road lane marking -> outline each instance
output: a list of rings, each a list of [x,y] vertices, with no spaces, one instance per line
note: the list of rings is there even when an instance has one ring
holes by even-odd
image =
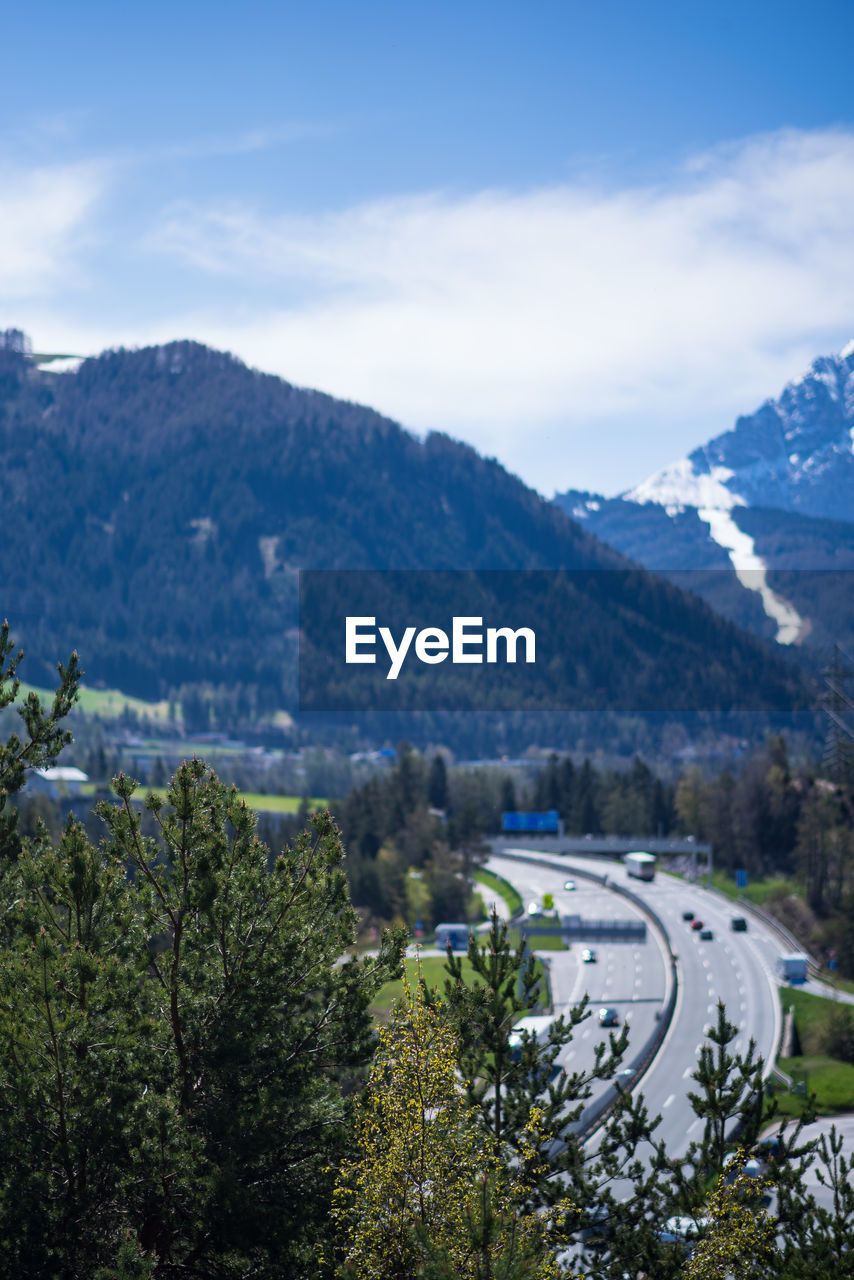
[[[691,1064],[683,1071],[683,1078],[688,1078],[692,1074],[695,1069]]]
[[[675,1100],[676,1094],[671,1094],[663,1104],[663,1109],[671,1105],[674,1100]]]

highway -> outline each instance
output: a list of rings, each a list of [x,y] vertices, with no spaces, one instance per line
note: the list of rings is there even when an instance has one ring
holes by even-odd
[[[738,909],[709,891],[659,872],[651,884],[628,878],[621,861],[529,852],[519,849],[491,857],[486,865],[512,883],[527,903],[551,892],[561,914],[578,913],[585,917],[626,919],[636,910],[624,897],[577,876],[575,892],[564,892],[563,883],[578,871],[593,871],[634,892],[656,912],[668,931],[677,962],[678,994],[670,1029],[652,1065],[635,1086],[643,1092],[650,1114],[662,1116],[657,1132],[672,1156],[682,1153],[702,1132],[702,1125],[686,1099],[706,1031],[716,1020],[716,1001],[723,999],[729,1019],[740,1029],[734,1047],[745,1052],[751,1035],[769,1067],[773,1065],[780,1031],[780,1011],[774,967],[780,944],[751,918],[747,933],[731,933],[730,921]],[[668,966],[656,930],[650,925],[645,944],[595,944],[600,960],[594,965],[581,963],[582,943],[573,943],[571,951],[544,953],[552,962],[553,996],[557,1013],[574,1005],[587,990],[596,1010],[600,1004],[613,1005],[630,1024],[629,1063],[653,1029],[664,1000]],[[570,1071],[590,1064],[595,1043],[608,1034],[600,1029],[594,1015],[579,1030],[563,1061]],[[713,930],[713,940],[703,942],[681,915],[689,909]],[[536,862],[545,857],[561,866],[556,870]]]

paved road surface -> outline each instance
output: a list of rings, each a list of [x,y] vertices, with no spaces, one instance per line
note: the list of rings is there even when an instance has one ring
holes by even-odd
[[[652,884],[629,879],[621,862],[568,856],[558,859],[566,871],[497,856],[487,864],[515,885],[526,901],[551,891],[561,911],[577,910],[580,914],[626,918],[632,908],[624,898],[599,887],[579,888],[573,895],[563,892],[563,882],[575,869],[605,874],[647,901],[665,924],[678,960],[679,994],[670,1029],[658,1055],[640,1083],[651,1114],[663,1117],[657,1132],[673,1155],[685,1150],[691,1140],[700,1137],[701,1126],[686,1097],[707,1029],[715,1022],[717,999],[724,1000],[729,1018],[740,1030],[734,1046],[744,1052],[751,1035],[771,1069],[781,1026],[774,964],[780,948],[762,926],[751,920],[747,934],[730,932],[729,922],[737,910],[711,892],[659,872]],[[645,945],[601,945],[599,966],[581,965],[578,944],[569,953],[553,953],[556,1001],[573,1003],[586,988],[594,1001],[612,1003],[630,1018],[632,1046],[649,1033],[664,996],[666,966],[654,931],[650,928]],[[574,1068],[588,1061],[600,1031],[589,1022],[566,1064]],[[685,910],[693,910],[714,932],[714,940],[703,943],[681,916]],[[530,860],[544,855],[531,852]]]

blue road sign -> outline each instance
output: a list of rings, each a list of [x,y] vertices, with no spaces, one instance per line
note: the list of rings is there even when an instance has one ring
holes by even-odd
[[[747,887],[748,880],[747,879],[747,870],[737,870],[735,874],[737,888],[743,889]]]
[[[542,812],[503,812],[502,817],[502,829],[506,832],[559,832],[559,814],[557,810]]]

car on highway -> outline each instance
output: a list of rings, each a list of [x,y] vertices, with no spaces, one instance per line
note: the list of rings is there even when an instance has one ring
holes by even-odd
[[[598,1018],[600,1026],[607,1027],[615,1026],[619,1025],[619,1016],[617,1010],[612,1007],[603,1007],[599,1009]]]
[[[591,1238],[608,1234],[611,1223],[611,1211],[604,1205],[596,1205],[584,1212],[581,1220],[583,1224],[580,1234],[580,1238],[583,1242]]]
[[[767,1171],[767,1166],[765,1161],[757,1157],[753,1157],[743,1160],[739,1152],[731,1152],[724,1157],[723,1168],[726,1175],[726,1185],[731,1185],[741,1172],[747,1178],[761,1178]]]
[[[705,928],[700,931],[700,939],[706,941],[713,940],[713,931],[709,928]]]
[[[542,907],[535,900],[529,903],[527,910],[527,914],[533,918],[542,917],[544,913]]]
[[[742,917],[735,917],[731,919],[730,925],[731,931],[742,932],[746,932],[748,927],[746,918]]]
[[[703,1228],[707,1227],[709,1219],[702,1217],[696,1220],[686,1215],[680,1215],[669,1218],[655,1234],[661,1242],[681,1245],[689,1258],[693,1252],[697,1239]]]
[[[691,910],[685,910],[682,914],[682,919],[689,922],[694,919],[694,912]]]
[[[585,963],[593,963],[597,962],[597,955],[595,949],[591,948],[584,948],[581,954],[582,961]]]
[[[565,891],[576,891],[576,882],[570,879],[565,881],[563,887]]]
[[[693,918],[691,925],[691,929],[695,931],[699,931],[703,929],[703,921],[697,918]]]
[[[778,1134],[774,1133],[760,1140],[757,1145],[763,1159],[767,1162],[774,1162],[779,1163],[784,1160],[786,1154],[783,1142]]]

